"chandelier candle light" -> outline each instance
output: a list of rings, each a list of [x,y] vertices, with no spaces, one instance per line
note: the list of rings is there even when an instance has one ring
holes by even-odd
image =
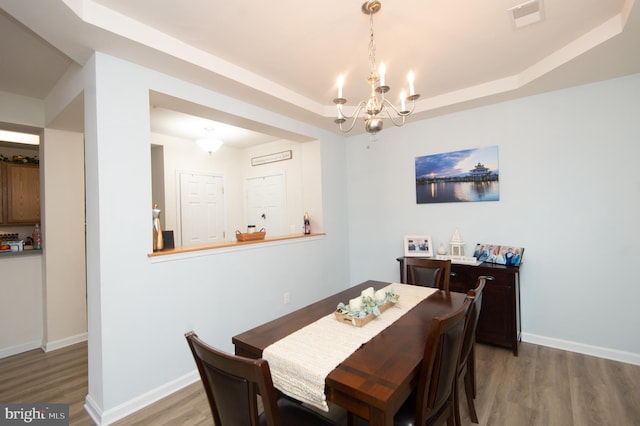
[[[408,75],[409,92],[408,96],[404,89],[401,93],[401,104],[398,110],[384,95],[391,89],[385,82],[386,65],[382,62],[376,70],[375,43],[373,25],[373,16],[381,9],[381,3],[377,1],[367,1],[362,6],[362,13],[369,15],[370,21],[369,59],[370,74],[367,80],[370,86],[370,94],[368,100],[361,100],[352,115],[345,114],[343,106],[348,101],[343,96],[344,76],[340,75],[337,82],[338,90],[338,96],[332,101],[337,105],[338,115],[334,122],[338,124],[342,132],[346,133],[352,130],[358,117],[362,114],[365,120],[365,131],[374,134],[383,129],[383,113],[387,116],[395,126],[402,126],[405,122],[405,118],[413,112],[415,105],[415,101],[420,95],[415,93],[414,80],[414,75],[412,71]],[[352,120],[348,126],[342,126],[348,120]],[[411,105],[410,109],[406,108],[409,101]]]

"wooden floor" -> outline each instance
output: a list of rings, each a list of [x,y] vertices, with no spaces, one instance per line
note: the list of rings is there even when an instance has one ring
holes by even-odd
[[[476,407],[481,425],[599,426],[608,425],[624,426],[640,425],[640,367],[530,344],[522,343],[517,358],[508,350],[479,344],[477,350],[478,393]],[[83,407],[87,389],[87,350],[84,342],[46,354],[37,350],[0,360],[0,402],[47,403],[70,403],[70,425],[94,425]],[[198,382],[116,423],[118,425],[209,425],[213,424],[203,387]],[[466,406],[466,399],[461,395],[461,410],[463,425],[471,425]],[[331,416],[340,421],[345,419],[344,413],[338,410]]]

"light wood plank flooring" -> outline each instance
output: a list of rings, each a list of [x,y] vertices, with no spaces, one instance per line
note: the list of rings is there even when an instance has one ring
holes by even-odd
[[[477,367],[478,395],[475,403],[481,425],[599,426],[608,425],[640,425],[640,367],[530,344],[521,343],[517,358],[509,350],[477,344]],[[70,425],[94,425],[83,407],[87,389],[86,343],[82,343],[48,353],[36,350],[0,360],[0,402],[70,403]],[[117,425],[209,425],[213,423],[202,385],[198,382],[118,422]],[[461,394],[461,412],[463,425],[471,425],[466,406],[466,399]],[[340,421],[345,421],[344,413],[338,410],[331,416]]]

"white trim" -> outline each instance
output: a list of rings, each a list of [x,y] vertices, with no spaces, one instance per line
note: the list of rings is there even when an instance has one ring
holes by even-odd
[[[201,379],[197,369],[177,379],[156,388],[115,407],[106,411],[100,410],[88,394],[85,400],[85,408],[89,415],[98,426],[107,425],[111,424],[128,416],[133,413],[142,409],[162,399]]]
[[[553,338],[527,333],[522,333],[522,341],[529,343],[555,348],[577,353],[594,356],[640,366],[640,354],[602,347],[594,346],[576,342]]]
[[[66,338],[47,343],[43,343],[42,348],[44,352],[48,352],[63,348],[77,343],[83,342],[88,340],[88,334],[89,333],[85,332],[74,336],[70,336]]]
[[[38,341],[34,341],[28,342],[18,345],[6,348],[0,349],[0,359],[15,355],[24,352],[29,351],[35,349],[41,348],[42,343],[39,339]]]
[[[102,411],[94,401],[89,394],[85,398],[85,404],[84,406],[85,410],[96,425],[101,426]]]

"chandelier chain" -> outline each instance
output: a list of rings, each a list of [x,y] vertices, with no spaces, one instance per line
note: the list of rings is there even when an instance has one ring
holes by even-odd
[[[376,48],[374,36],[373,17],[373,13],[370,12],[369,17],[370,15],[370,29],[369,52],[369,57],[370,75],[373,77],[376,73],[376,61],[375,54]]]

